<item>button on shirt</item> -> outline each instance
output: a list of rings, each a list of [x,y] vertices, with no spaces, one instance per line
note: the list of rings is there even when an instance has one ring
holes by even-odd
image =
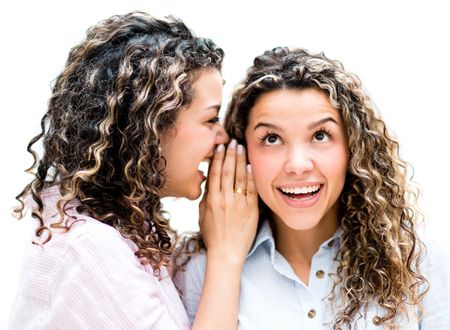
[[[332,329],[333,314],[331,304],[326,300],[333,287],[333,281],[329,275],[336,272],[338,264],[334,259],[338,251],[340,230],[331,238],[323,243],[312,259],[308,285],[301,281],[285,258],[277,251],[269,222],[265,221],[261,226],[245,263],[241,277],[241,287],[238,318],[239,329],[285,329]],[[405,316],[398,320],[401,329],[450,329],[450,260],[444,257],[442,251],[428,247],[422,269],[430,282],[430,290],[423,302],[425,310],[424,318],[419,322],[411,315],[409,319]],[[185,272],[179,274],[176,281],[182,293],[182,298],[192,324],[198,305],[203,283],[207,257],[201,253],[190,259]],[[355,329],[380,329],[379,320],[384,311],[375,305],[369,308],[366,314],[357,319]]]

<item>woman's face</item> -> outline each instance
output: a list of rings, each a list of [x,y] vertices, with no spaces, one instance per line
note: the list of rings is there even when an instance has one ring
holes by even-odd
[[[345,129],[340,114],[331,104],[327,96],[322,92],[312,88],[298,90],[277,90],[265,93],[258,98],[249,115],[249,122],[245,132],[249,161],[252,165],[257,191],[264,202],[271,210],[276,222],[281,221],[291,229],[300,230],[313,229],[320,221],[330,222],[330,225],[337,225],[337,200],[342,191],[345,180],[349,153]]]
[[[224,129],[218,121],[218,114],[222,99],[222,78],[220,72],[216,69],[201,69],[198,73],[198,77],[193,86],[193,97],[192,102],[188,108],[181,110],[174,128],[163,135],[161,147],[163,156],[167,162],[165,173],[166,181],[161,193],[163,197],[171,196],[180,197],[185,197],[192,200],[197,199],[201,193],[200,185],[205,179],[205,175],[198,169],[201,161],[208,161],[213,155],[216,144],[228,143],[228,136]]]

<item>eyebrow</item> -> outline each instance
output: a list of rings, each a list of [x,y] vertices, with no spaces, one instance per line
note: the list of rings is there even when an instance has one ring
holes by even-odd
[[[219,104],[215,105],[212,105],[207,107],[203,109],[204,111],[211,110],[215,110],[219,111],[221,107],[221,105]]]
[[[308,129],[310,130],[327,122],[332,122],[339,126],[339,123],[333,118],[331,117],[327,117],[312,123],[307,126]]]
[[[307,129],[311,130],[312,129],[317,127],[318,126],[322,125],[327,122],[332,122],[339,126],[339,124],[334,118],[330,117],[327,117],[312,123],[307,126]],[[283,131],[282,128],[276,125],[269,123],[263,122],[259,122],[254,128],[254,130],[259,129],[257,128],[263,127],[279,131]]]
[[[269,123],[261,122],[254,127],[254,131],[260,127],[263,127],[279,131],[283,131],[282,130],[279,126]]]

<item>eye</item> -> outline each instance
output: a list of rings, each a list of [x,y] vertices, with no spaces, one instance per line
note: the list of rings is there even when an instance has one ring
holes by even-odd
[[[321,130],[314,133],[314,140],[320,142],[325,142],[329,141],[330,138],[329,133],[323,130]]]
[[[208,120],[207,122],[210,123],[214,124],[220,122],[220,118],[218,116],[214,116],[214,117]]]
[[[281,143],[279,136],[278,136],[274,134],[269,134],[262,139],[265,145],[277,145]]]

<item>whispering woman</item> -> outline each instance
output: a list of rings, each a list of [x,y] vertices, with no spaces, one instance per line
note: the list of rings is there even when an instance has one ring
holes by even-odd
[[[189,329],[189,322],[178,293],[171,279],[174,232],[170,228],[162,210],[161,197],[173,196],[195,199],[201,195],[201,184],[206,178],[197,168],[202,161],[212,161],[207,185],[208,195],[201,202],[200,223],[208,248],[208,264],[204,290],[193,329],[230,329],[235,328],[239,287],[239,275],[255,234],[258,220],[257,199],[250,170],[247,166],[243,147],[234,140],[225,148],[229,138],[218,120],[222,90],[221,65],[224,53],[211,40],[197,37],[177,18],[158,19],[140,11],[111,17],[90,28],[84,40],[70,51],[64,70],[56,79],[47,112],[41,120],[42,133],[31,140],[27,150],[33,153],[35,161],[31,169],[35,177],[18,196],[21,206],[15,211],[22,215],[27,208],[37,221],[36,236],[28,250],[21,281],[10,324],[10,329]],[[39,158],[31,148],[38,140],[43,142],[43,155]]]
[[[416,207],[417,192],[408,181],[406,163],[398,157],[399,144],[392,135],[356,76],[346,71],[340,63],[321,54],[314,54],[302,49],[276,48],[256,57],[245,78],[235,91],[224,124],[231,138],[246,146],[260,200],[260,216],[257,234],[243,268],[238,318],[239,329],[450,329],[450,257],[431,244],[425,246],[416,231],[421,216]],[[204,278],[205,256],[202,252],[192,258],[177,279],[190,319],[195,317]]]

